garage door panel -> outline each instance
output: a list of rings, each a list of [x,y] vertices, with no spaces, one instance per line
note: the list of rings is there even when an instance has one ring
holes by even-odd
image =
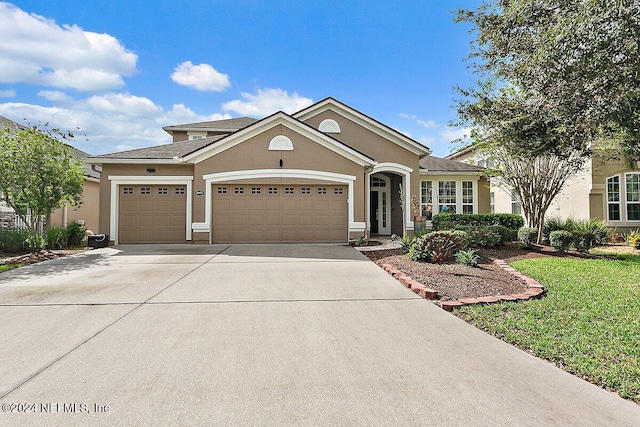
[[[347,219],[346,186],[272,185],[259,186],[247,184],[243,194],[236,194],[235,190],[240,185],[228,184],[229,191],[235,193],[230,195],[214,192],[212,204],[212,234],[214,242],[339,242],[347,240]]]
[[[182,242],[186,241],[186,187],[182,186],[152,185],[120,185],[119,190],[118,239],[120,243],[139,243]]]

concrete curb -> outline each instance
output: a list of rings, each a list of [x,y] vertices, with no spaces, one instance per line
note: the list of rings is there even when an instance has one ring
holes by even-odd
[[[528,290],[522,293],[506,295],[487,296],[475,298],[462,298],[455,300],[443,301],[439,303],[440,307],[447,311],[451,312],[454,308],[466,305],[481,304],[487,304],[510,301],[522,301],[542,297],[545,292],[544,286],[534,279],[523,274],[511,267],[503,260],[493,260],[493,262],[504,270],[514,275],[525,282],[528,286]],[[428,299],[439,299],[438,292],[423,285],[389,264],[382,264],[382,268],[388,273],[402,283],[405,287],[409,288],[423,298]]]

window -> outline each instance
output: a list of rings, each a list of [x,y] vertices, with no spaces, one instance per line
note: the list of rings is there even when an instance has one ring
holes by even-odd
[[[327,188],[325,187],[318,187],[317,190],[317,194],[327,194]]]
[[[268,194],[278,194],[278,188],[276,187],[268,187]]]
[[[481,159],[477,161],[476,165],[480,167],[486,167],[486,163],[485,159]]]
[[[334,195],[339,195],[343,194],[343,189],[338,187],[337,187],[335,188],[334,189]]]
[[[311,194],[311,188],[309,187],[302,187],[301,190],[301,194]]]
[[[491,213],[495,213],[495,192],[490,192],[490,211]]]
[[[251,189],[251,193],[254,194],[261,194],[261,188],[259,187],[252,187]]]
[[[189,138],[191,140],[196,140],[203,139],[203,136],[201,135],[190,135]]]
[[[386,182],[384,179],[377,177],[371,177],[371,187],[386,187]]]
[[[627,221],[636,221],[640,220],[640,173],[629,173],[625,174],[626,188],[626,199]]]
[[[123,190],[123,194],[133,194],[134,192],[133,193],[133,188],[129,187],[124,187]]]
[[[176,187],[175,189],[175,193],[176,195],[180,195],[185,194],[185,188],[183,187]]]
[[[294,187],[285,187],[284,192],[285,194],[290,195],[291,195],[295,194],[295,190]]]
[[[613,221],[617,221],[621,220],[620,197],[620,180],[619,176],[615,176],[607,179],[607,202],[608,220]]]
[[[462,214],[473,214],[474,210],[473,184],[472,181],[462,181]]]
[[[456,181],[438,181],[438,198],[439,212],[456,213]]]
[[[513,189],[511,193],[511,197],[512,201],[511,200],[512,210],[511,214],[516,214],[521,215],[522,213],[522,208],[520,196],[516,189]]]
[[[164,195],[168,194],[168,188],[158,188],[158,194],[160,195]]]
[[[150,188],[141,188],[141,194],[146,195],[151,194]]]
[[[234,194],[244,194],[244,187],[234,187]]]
[[[433,185],[432,181],[421,181],[421,211],[422,215],[427,217],[427,219],[431,219],[433,212],[433,204],[432,185]]]
[[[220,187],[220,185],[217,189],[217,193],[220,194],[227,194],[227,187]]]

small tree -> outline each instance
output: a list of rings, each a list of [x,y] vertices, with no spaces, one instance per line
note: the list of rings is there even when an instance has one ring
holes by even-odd
[[[50,130],[45,127],[44,131],[34,126],[14,132],[7,128],[0,132],[0,195],[5,203],[14,210],[19,217],[28,227],[32,251],[41,250],[41,245],[37,244],[41,239],[38,229],[38,224],[56,209],[68,204],[74,206],[79,204],[83,188],[84,176],[80,162],[71,155],[66,144],[55,136],[65,139],[73,138],[73,134],[60,132],[56,129]]]
[[[528,227],[538,229],[538,244],[542,239],[542,229],[546,213],[553,200],[561,191],[568,178],[580,171],[585,163],[584,158],[578,155],[558,156],[549,154],[529,157],[525,157],[501,147],[492,146],[488,151],[495,161],[496,165],[489,173],[496,176],[494,180],[497,185],[507,191],[517,190],[520,199],[523,213],[527,222]]]

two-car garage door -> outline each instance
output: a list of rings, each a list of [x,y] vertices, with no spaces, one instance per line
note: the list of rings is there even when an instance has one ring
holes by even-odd
[[[216,243],[267,242],[343,242],[347,240],[348,219],[347,186],[329,185],[232,184],[214,184],[212,190],[212,241]],[[119,185],[118,243],[165,243],[186,241],[186,187],[182,185]]]
[[[348,217],[347,212],[347,186],[321,185],[299,185],[213,184],[212,220],[213,242],[343,242],[347,240]]]

